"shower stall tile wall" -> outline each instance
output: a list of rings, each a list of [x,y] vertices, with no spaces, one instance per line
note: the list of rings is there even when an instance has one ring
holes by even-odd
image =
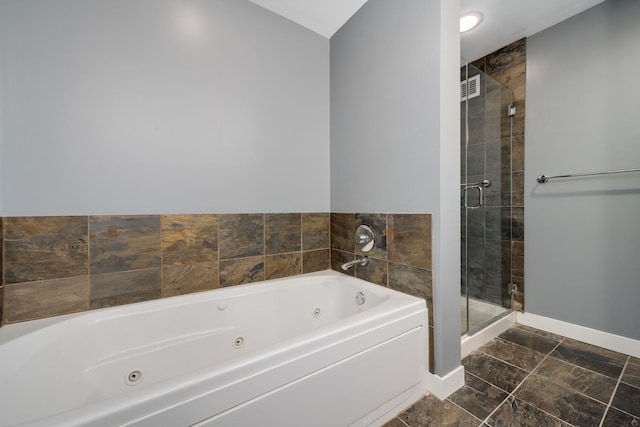
[[[429,333],[430,369],[433,373],[433,325],[432,254],[432,214],[343,213],[332,213],[330,226],[331,234],[331,266],[333,270],[425,299],[429,310]],[[355,229],[362,224],[368,225],[375,232],[375,244],[373,249],[365,254],[358,250],[355,243]],[[369,256],[369,263],[365,266],[357,265],[346,271],[341,268],[342,264],[364,255]]]
[[[11,217],[2,219],[3,253],[0,258],[3,265],[3,280],[2,319],[4,324],[161,298],[328,269],[330,260],[329,213],[285,213],[281,214],[235,214],[91,216]]]
[[[516,108],[516,113],[513,118],[511,132],[512,137],[511,162],[511,224],[503,224],[504,231],[511,227],[512,252],[512,279],[519,291],[514,296],[514,309],[523,310],[525,301],[524,264],[524,175],[525,109],[526,65],[526,39],[521,39],[482,58],[476,60],[472,64],[493,78],[513,91],[513,103]],[[503,177],[508,174],[509,170],[502,170]],[[508,130],[504,129],[500,132],[503,134]],[[503,236],[503,240],[507,240],[508,236]]]

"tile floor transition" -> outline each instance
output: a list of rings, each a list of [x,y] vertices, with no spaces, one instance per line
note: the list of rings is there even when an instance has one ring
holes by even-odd
[[[383,427],[464,426],[480,427],[495,426],[612,426],[640,426],[640,359],[525,326],[516,325],[463,359],[465,370],[465,385],[443,402],[428,394],[388,423]]]

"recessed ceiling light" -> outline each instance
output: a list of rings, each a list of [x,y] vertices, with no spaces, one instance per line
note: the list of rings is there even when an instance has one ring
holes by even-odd
[[[460,31],[461,33],[469,31],[474,28],[478,26],[482,20],[482,14],[478,12],[472,12],[461,15],[460,20]]]

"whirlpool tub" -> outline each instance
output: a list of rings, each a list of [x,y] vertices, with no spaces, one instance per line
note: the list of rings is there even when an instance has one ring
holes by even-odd
[[[207,426],[307,426],[330,427],[381,425],[426,390],[427,356],[427,318],[425,301],[334,272],[323,272],[264,282],[0,327],[0,425],[40,427],[65,426],[146,426],[150,427]]]

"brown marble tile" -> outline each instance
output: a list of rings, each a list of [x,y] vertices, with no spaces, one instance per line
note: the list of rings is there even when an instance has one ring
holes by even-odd
[[[330,269],[331,255],[331,249],[322,249],[320,250],[315,250],[302,252],[302,263],[303,273],[308,273]]]
[[[556,417],[570,424],[582,426],[598,426],[604,414],[607,405],[605,405],[571,390],[544,379],[533,374],[525,380],[521,387],[515,393],[515,397],[519,398]]]
[[[359,278],[367,281],[373,283],[383,286],[387,287],[387,280],[388,276],[387,271],[387,261],[377,259],[373,258],[369,258],[369,263],[365,266],[361,266],[359,265],[355,266],[355,276]]]
[[[519,207],[524,207],[524,172],[512,172],[512,206]]]
[[[627,359],[626,355],[567,338],[551,353],[551,356],[556,358],[579,366],[616,379],[620,376]]]
[[[507,397],[507,393],[471,374],[465,372],[465,385],[450,396],[449,399],[473,415],[480,419],[484,419],[494,411]]]
[[[154,268],[152,269],[136,270],[114,273],[92,275],[90,278],[91,287],[90,304],[91,309],[107,307],[139,302],[161,298],[161,268]]]
[[[431,270],[432,264],[432,245],[431,214],[388,214],[388,229],[387,248],[389,261],[426,269]]]
[[[389,287],[395,290],[402,292],[421,298],[432,300],[433,295],[432,286],[432,273],[428,270],[390,262],[388,264]]]
[[[541,377],[572,390],[579,392],[603,403],[608,404],[616,385],[616,380],[569,363],[550,357],[549,357],[535,370],[535,374]]]
[[[523,277],[513,276],[512,281],[517,287],[518,291],[513,295],[512,304],[512,309],[519,311],[524,311],[525,307],[525,296],[526,292],[525,287],[525,282]]]
[[[282,214],[265,214],[265,255],[296,252],[301,250],[301,241],[302,237],[301,230],[301,213],[286,213]]]
[[[471,65],[475,66],[475,67],[484,72],[485,72],[486,64],[486,57],[483,57],[471,62]]]
[[[640,418],[635,417],[631,415],[618,410],[612,407],[610,407],[607,412],[602,424],[602,427],[640,427]]]
[[[218,268],[218,261],[205,262],[190,264],[185,264],[163,267],[162,272],[162,279],[161,296],[166,297],[179,295],[215,289],[219,287]]]
[[[511,230],[512,236],[512,240],[517,241],[524,241],[525,235],[524,227],[525,215],[523,207],[514,207],[511,209],[512,221]]]
[[[558,342],[562,341],[565,337],[561,335],[555,334],[554,333],[535,328],[531,327],[521,324],[517,324],[511,327],[514,329],[517,329],[525,332],[544,337],[549,338]]]
[[[492,356],[499,359],[519,367],[529,372],[536,368],[540,362],[544,359],[545,355],[527,348],[499,338],[496,338],[485,345],[479,348],[479,350]]]
[[[512,244],[512,261],[513,275],[515,276],[524,277],[524,241],[513,241]]]
[[[248,257],[229,260],[220,261],[219,266],[219,281],[220,287],[224,287],[250,283],[264,280],[264,256],[256,256],[254,257]]]
[[[164,215],[162,219],[162,262],[163,266],[199,263],[218,260],[218,215]]]
[[[524,135],[517,135],[512,137],[511,146],[512,144],[512,165],[513,171],[518,171],[516,172],[524,171],[524,146],[525,144]]]
[[[356,228],[361,225],[367,225],[373,230],[375,241],[374,247],[369,252],[365,253],[359,250],[359,246],[355,248],[357,255],[365,255],[382,260],[387,260],[387,214],[381,214],[355,213],[355,226]]]
[[[560,420],[519,399],[510,396],[499,408],[496,412],[491,415],[488,425],[498,427],[526,426],[527,427],[570,427],[571,425]]]
[[[304,251],[330,248],[331,243],[330,236],[330,213],[302,213],[302,250]]]
[[[1,288],[4,283],[4,274],[2,274],[3,270],[4,253],[3,234],[3,218],[0,217],[0,326],[3,318],[2,315],[2,292]]]
[[[101,274],[124,271],[156,268],[161,266],[161,216],[93,216],[89,217],[90,259],[90,274]]]
[[[355,245],[354,241],[355,237],[355,213],[331,213],[330,218],[330,228],[331,248],[346,252],[355,252]]]
[[[462,363],[467,371],[471,374],[494,385],[503,390],[511,393],[529,373],[519,368],[510,365],[500,360],[479,351],[474,351],[463,359]]]
[[[640,417],[640,388],[635,387],[625,383],[619,383],[618,387],[611,405],[618,409],[636,417]]]
[[[223,260],[235,258],[256,256],[264,254],[264,214],[224,214],[218,216],[219,226],[219,259]]]
[[[516,107],[517,113],[514,117],[512,127],[512,135],[518,136],[525,135],[525,103],[524,99],[520,100],[516,99],[514,102],[514,106]],[[514,91],[514,96],[516,93]],[[524,91],[524,85],[523,88]]]
[[[395,418],[385,423],[383,427],[407,427],[407,424],[406,424],[401,420],[399,418]]]
[[[499,335],[499,338],[512,342],[519,345],[544,354],[547,354],[553,350],[560,342],[551,338],[531,333],[522,329],[512,328]]]
[[[355,255],[352,253],[345,252],[337,250],[331,250],[331,269],[342,273],[348,275],[355,276],[355,268],[353,267],[347,270],[343,270],[340,266],[344,263],[355,259]]]
[[[512,75],[516,72],[512,70],[518,70],[518,67],[526,65],[526,39],[522,38],[486,56],[486,72],[501,83],[508,86],[507,81],[503,81],[496,77],[503,74]]]
[[[75,277],[6,285],[4,292],[5,303],[4,307],[6,323],[11,323],[83,311],[89,309],[89,280],[88,276]]]
[[[302,270],[302,256],[300,252],[291,253],[265,256],[264,272],[265,280],[287,277],[301,274]]]
[[[624,371],[621,381],[634,386],[640,388],[640,360],[632,357],[630,357],[627,365]]]
[[[12,217],[4,218],[4,283],[8,284],[87,275],[89,262],[88,255],[88,220],[86,216],[71,217],[67,216],[58,216],[54,217]]]
[[[448,400],[441,401],[432,395],[427,395],[415,403],[403,412],[399,417],[402,420],[408,425],[412,427],[443,426],[472,427],[476,427],[481,425],[482,421],[476,418]]]

